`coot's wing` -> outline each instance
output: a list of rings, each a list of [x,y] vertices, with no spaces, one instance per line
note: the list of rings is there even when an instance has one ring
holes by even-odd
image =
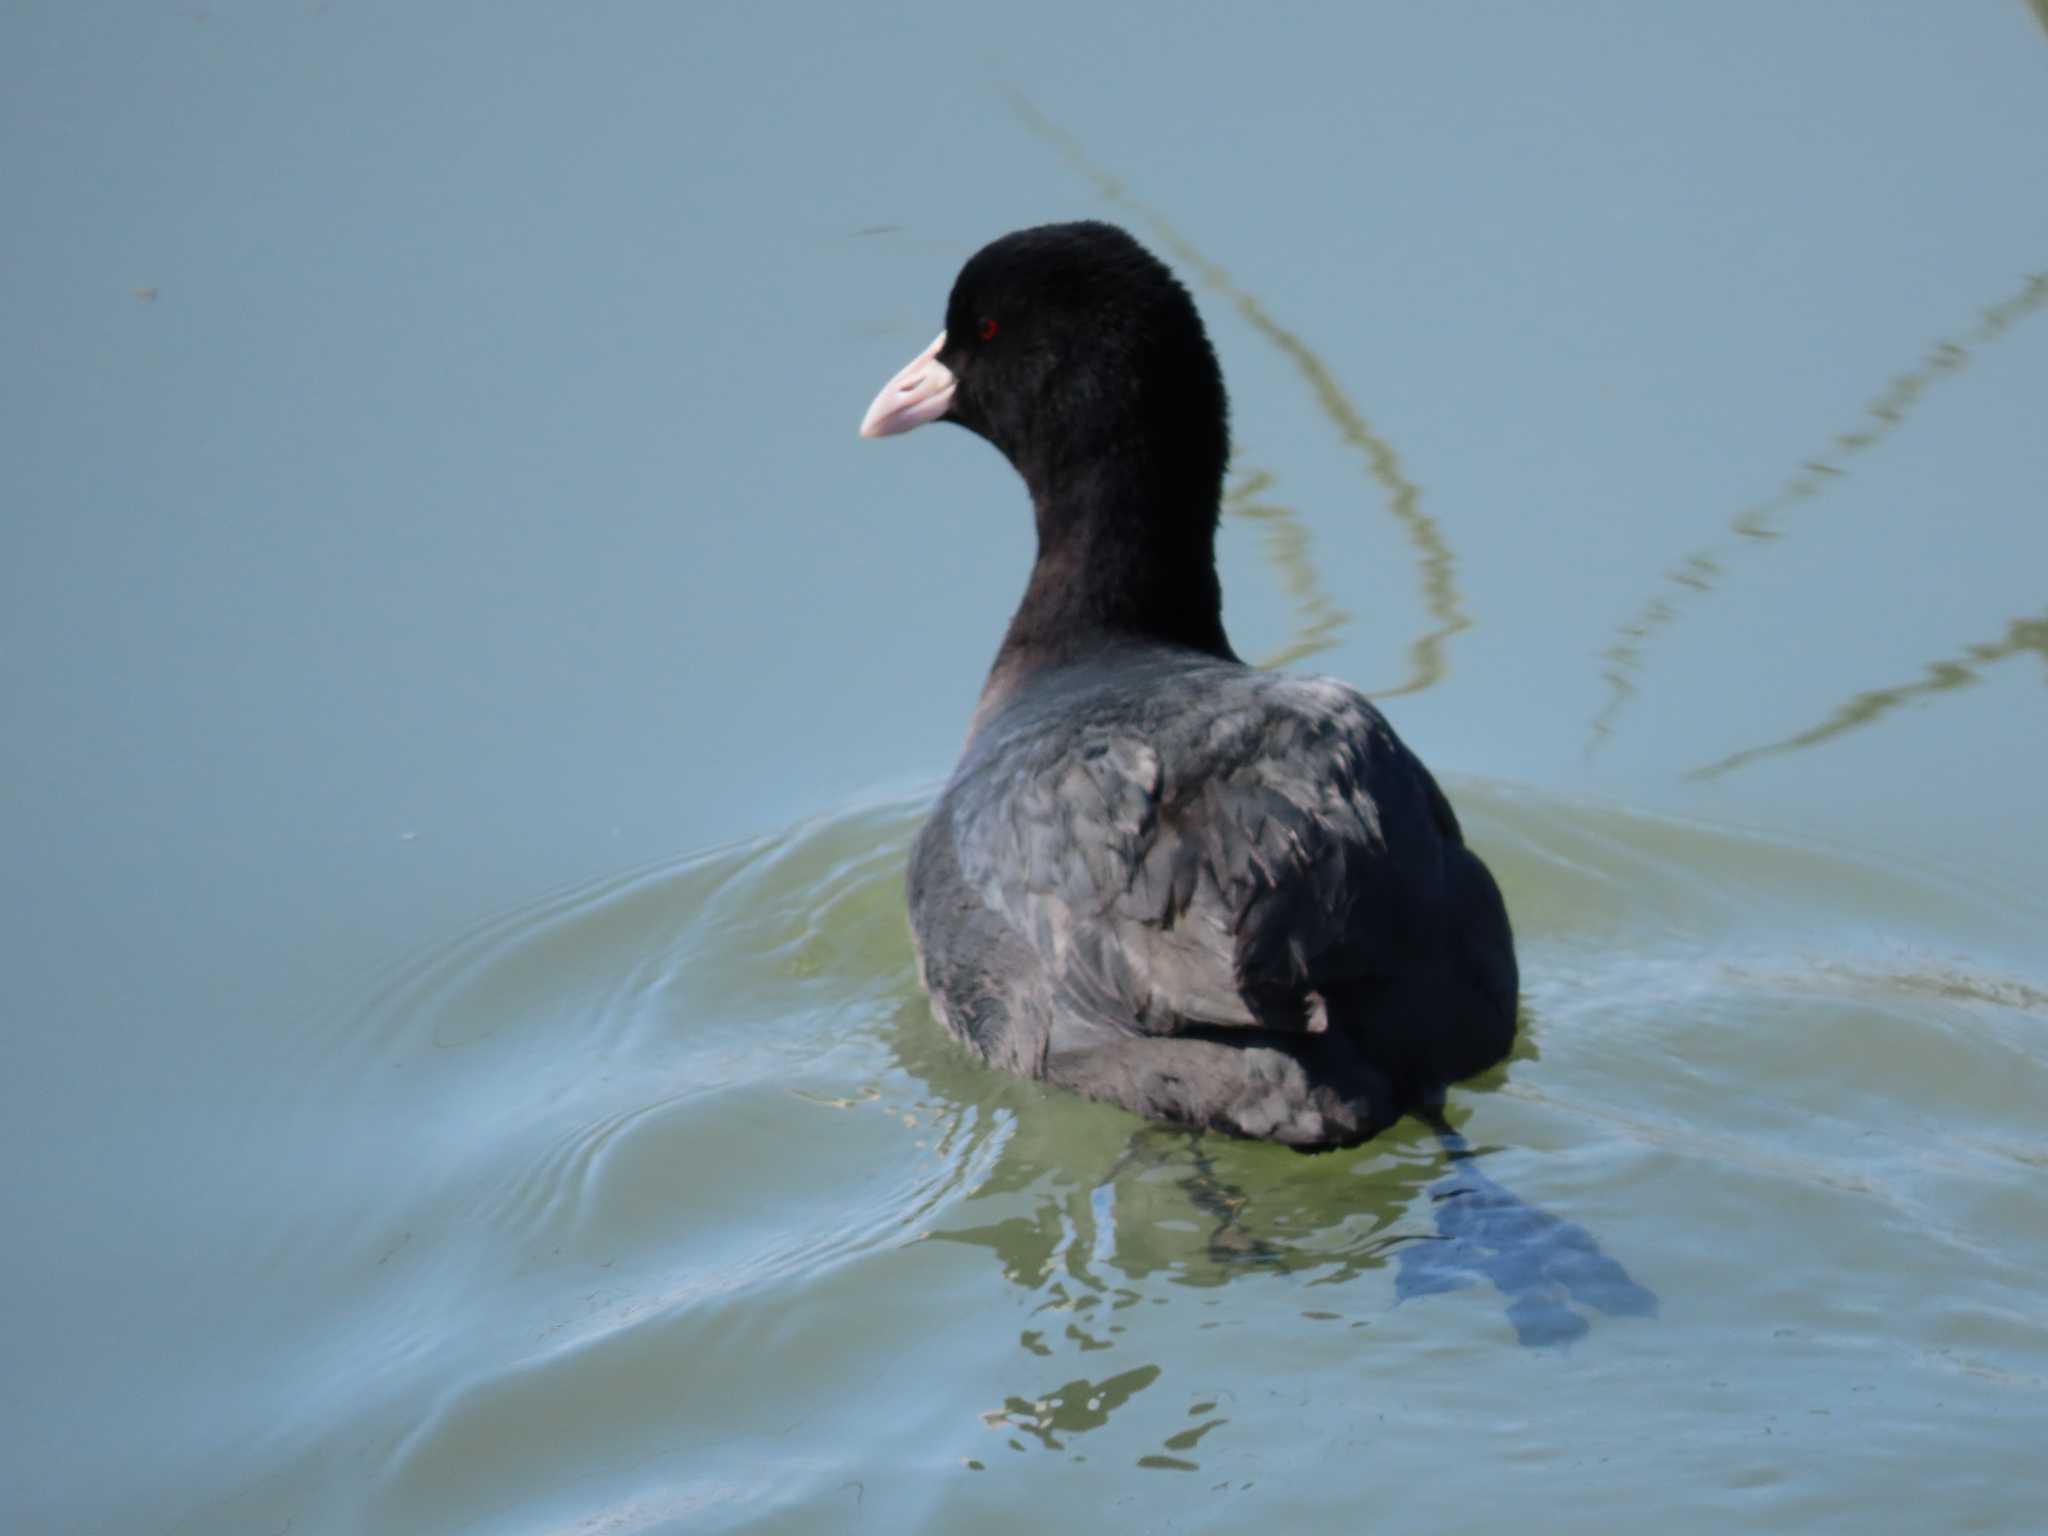
[[[1364,697],[1336,682],[1209,668],[1196,677],[1071,709],[1007,743],[949,794],[960,878],[1032,951],[1060,1018],[1121,1032],[1172,1033],[1191,1026],[1306,1027],[1317,1020],[1315,993],[1402,972],[1438,915],[1446,853],[1460,838],[1436,785]]]

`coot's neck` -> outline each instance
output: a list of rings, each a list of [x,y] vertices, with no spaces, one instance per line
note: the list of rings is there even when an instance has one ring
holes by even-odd
[[[996,657],[982,696],[981,718],[1032,674],[1124,646],[1173,646],[1235,661],[1223,624],[1214,545],[1220,498],[1220,477],[1171,470],[1173,459],[1133,448],[1069,470],[1037,466],[1026,472],[1034,503],[1038,549],[1026,590]]]

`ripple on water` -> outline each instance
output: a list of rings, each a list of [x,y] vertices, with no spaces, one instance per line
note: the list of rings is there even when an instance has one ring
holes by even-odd
[[[711,1524],[809,1507],[819,1522],[852,1466],[894,1466],[942,1500],[938,1469],[987,1456],[1114,1456],[1124,1466],[1208,1470],[1274,1451],[1278,1422],[1259,1406],[1274,1371],[1301,1370],[1312,1394],[1347,1349],[1427,1371],[1513,1343],[1502,1300],[1483,1283],[1397,1302],[1391,1267],[1402,1246],[1429,1240],[1439,1148],[1411,1124],[1358,1151],[1321,1158],[1179,1134],[982,1070],[942,1036],[918,997],[900,897],[901,864],[920,809],[895,804],[592,884],[500,918],[406,969],[371,998],[339,1041],[363,1261],[328,1327],[348,1413],[310,1429],[300,1453],[309,1470],[349,1448],[383,1469],[352,1514],[389,1531],[574,1521],[604,1509],[725,1510]],[[2038,1179],[2043,983],[1980,942],[2011,930],[2011,904],[1946,883],[1773,841],[1470,783],[1457,796],[1469,832],[1499,873],[1522,938],[1527,1029],[1515,1061],[1452,1099],[1489,1175],[1569,1217],[1669,1301],[1662,1318],[1603,1322],[1582,1349],[1648,1350],[1706,1312],[1694,1272],[1735,1287],[1761,1205],[1792,1212],[1872,1275],[1969,1259],[1987,1287],[2020,1289],[2025,1268],[1984,1225],[2013,1219],[2019,1179]],[[1964,1354],[1935,1327],[1911,1349],[1974,1383],[2039,1380],[2048,1363],[1999,1364],[1977,1330]],[[1834,1321],[1884,1312],[1882,1285],[1845,1285]],[[2029,1334],[2015,1321],[1989,1329],[2001,1346]]]

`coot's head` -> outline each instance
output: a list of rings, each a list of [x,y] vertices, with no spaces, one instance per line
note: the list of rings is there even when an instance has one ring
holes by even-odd
[[[1219,369],[1191,296],[1166,267],[1121,229],[1097,221],[1034,227],[1001,237],[970,258],[954,283],[941,336],[883,388],[862,422],[862,436],[898,434],[933,420],[953,421],[988,439],[1012,461],[1039,502],[1095,493],[1104,476],[1123,484],[1136,476],[1183,505],[1191,495],[1214,507],[1227,457],[1226,402]]]

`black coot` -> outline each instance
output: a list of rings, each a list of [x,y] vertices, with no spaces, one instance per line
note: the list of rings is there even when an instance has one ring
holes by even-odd
[[[1123,230],[1093,222],[1030,228],[990,243],[958,275],[940,338],[881,391],[861,427],[871,437],[946,419],[989,439],[1024,477],[1036,515],[1038,557],[985,684],[960,763],[911,854],[907,889],[922,978],[938,1018],[991,1063],[1165,1120],[1310,1148],[1363,1141],[1409,1111],[1440,1105],[1445,1085],[1501,1061],[1514,1039],[1518,971],[1502,899],[1433,778],[1365,697],[1341,683],[1254,671],[1235,657],[1224,631],[1213,549],[1227,452],[1226,400],[1218,366],[1189,292]]]

